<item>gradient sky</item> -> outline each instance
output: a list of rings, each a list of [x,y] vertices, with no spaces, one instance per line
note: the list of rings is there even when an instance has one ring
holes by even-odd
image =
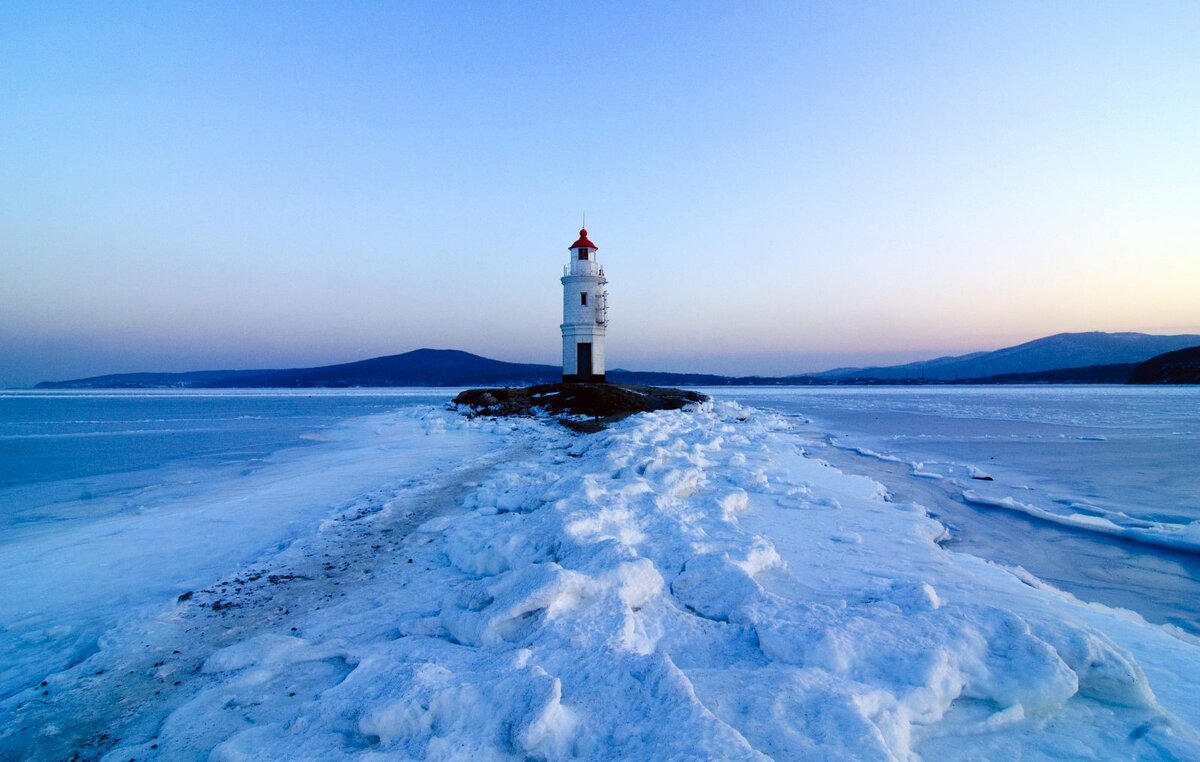
[[[642,369],[783,373],[993,348],[1061,331],[1200,332],[1200,3],[1005,2],[471,4],[415,3],[20,3],[0,3],[0,386],[112,372],[326,364],[431,346],[459,348],[512,361],[558,362],[562,268],[584,212],[610,279],[609,366]]]

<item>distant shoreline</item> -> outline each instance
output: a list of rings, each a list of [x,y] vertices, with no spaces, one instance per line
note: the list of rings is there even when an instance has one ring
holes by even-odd
[[[606,376],[611,383],[639,386],[868,386],[1049,384],[1200,383],[1200,335],[1158,336],[1130,333],[1117,334],[1097,333],[1061,334],[990,352],[947,357],[889,367],[849,368],[783,376],[731,376],[703,373],[609,370]],[[271,388],[520,387],[558,383],[563,376],[560,366],[500,361],[458,350],[422,349],[349,363],[309,368],[245,370],[215,370],[178,373],[125,373],[35,384],[34,389]]]

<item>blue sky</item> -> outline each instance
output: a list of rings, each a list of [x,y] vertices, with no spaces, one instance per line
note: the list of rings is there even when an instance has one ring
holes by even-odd
[[[642,369],[783,373],[993,348],[1064,330],[1200,331],[1200,3],[607,3],[601,4],[241,3],[8,3],[0,14],[0,385],[121,371],[319,365],[430,346],[459,348],[511,361],[558,361],[559,275],[583,212],[610,279],[609,365]]]

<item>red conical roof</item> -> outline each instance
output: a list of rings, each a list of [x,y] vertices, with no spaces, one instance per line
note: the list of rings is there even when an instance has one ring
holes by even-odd
[[[574,249],[584,247],[592,249],[597,249],[598,247],[588,239],[586,227],[580,230],[580,234],[578,240],[572,244],[567,248]]]

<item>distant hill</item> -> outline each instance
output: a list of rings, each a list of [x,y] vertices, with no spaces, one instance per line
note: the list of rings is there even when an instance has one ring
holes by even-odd
[[[145,373],[121,374],[57,382],[43,382],[36,386],[42,389],[121,388],[277,388],[366,387],[516,385],[558,382],[561,378],[561,368],[557,366],[503,362],[456,350],[419,349],[411,352],[349,363],[311,368],[272,370],[208,371],[185,373]]]
[[[1121,363],[1119,364],[1099,365],[1023,373],[1005,374],[958,382],[975,385],[984,384],[1125,384],[1136,367],[1137,363]]]
[[[157,388],[201,388],[210,383],[221,385],[240,376],[249,376],[280,371],[246,370],[219,370],[176,373],[162,373],[146,372],[106,375],[73,380],[52,382],[40,382],[34,387],[40,389],[134,389]]]
[[[633,371],[618,369],[607,372],[606,377],[611,382],[629,385],[654,386],[735,386],[758,385],[783,385],[813,383],[808,376],[773,377],[753,376],[727,376],[710,374],[642,371]]]
[[[1184,335],[1162,336],[1137,333],[1114,333],[1090,332],[1057,334],[999,350],[952,356],[888,367],[844,368],[813,374],[816,378],[832,381],[937,381],[944,382],[967,381],[990,378],[1000,382],[1005,377],[1091,367],[1136,364],[1162,353],[1200,344],[1200,335]]]
[[[880,368],[840,369],[816,374],[774,377],[612,370],[606,376],[616,384],[668,386],[807,385],[958,383],[1124,383],[1138,364],[1165,352],[1200,345],[1200,335],[1160,336],[1133,333],[1059,334],[1005,349]],[[283,388],[443,386],[447,387],[512,386],[552,383],[561,380],[561,368],[556,365],[509,363],[455,350],[420,349],[407,353],[342,364],[312,368],[120,374],[37,384],[40,389],[137,388]]]
[[[1200,384],[1200,346],[1194,346],[1189,348],[1165,353],[1152,358],[1140,364],[1134,369],[1129,378],[1130,384]]]

